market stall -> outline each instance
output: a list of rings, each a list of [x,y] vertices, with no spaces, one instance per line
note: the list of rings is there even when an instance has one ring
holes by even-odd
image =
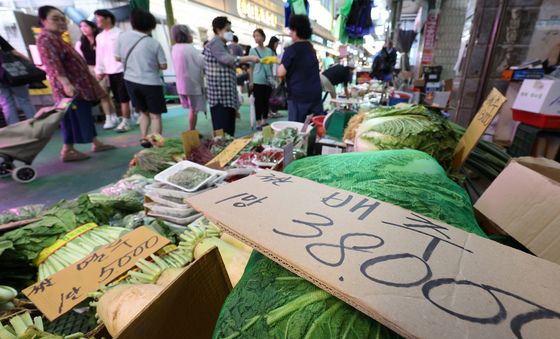
[[[478,140],[482,134],[476,124],[465,130],[448,122],[438,111],[416,105],[378,106],[369,100],[349,106],[350,115],[337,110],[324,120],[298,125],[278,124],[237,140],[216,131],[214,136],[201,141],[197,132],[186,132],[179,138],[152,137],[153,147],[136,153],[122,181],[50,207],[31,205],[0,214],[0,329],[0,338],[47,337],[51,335],[68,338],[135,337],[140,333],[182,338],[191,327],[195,337],[259,337],[330,338],[453,337],[466,332],[493,337],[515,335],[518,327],[508,325],[505,316],[493,317],[491,329],[475,319],[490,319],[485,315],[494,311],[495,303],[478,303],[473,289],[458,295],[452,290],[437,290],[438,300],[422,294],[444,276],[457,281],[473,281],[502,306],[503,295],[515,298],[518,304],[507,304],[507,311],[523,320],[518,328],[540,319],[540,333],[551,334],[559,318],[558,265],[528,254],[529,250],[506,235],[496,235],[473,209],[473,204],[504,169],[511,159],[499,146]],[[407,254],[390,258],[411,260],[421,264],[370,270],[398,251]],[[501,98],[491,97],[494,106],[483,106],[482,114],[496,114]],[[539,278],[539,288],[530,288],[532,278],[524,273],[529,266]],[[482,205],[488,198],[482,198],[478,212],[491,220],[499,220]],[[464,309],[450,309],[454,304],[438,303],[452,297],[464,303]],[[420,324],[413,314],[423,311],[430,320]],[[520,248],[527,254],[498,244],[495,240]],[[360,276],[350,268],[352,264],[363,265]],[[435,273],[423,278],[422,266]],[[528,304],[541,313],[527,314]],[[475,306],[482,312],[477,318],[471,311]]]

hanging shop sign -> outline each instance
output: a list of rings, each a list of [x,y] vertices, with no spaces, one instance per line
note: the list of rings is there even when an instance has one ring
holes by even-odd
[[[283,24],[283,3],[278,0],[229,0],[226,4],[226,8],[229,13],[237,12],[238,16],[244,19],[273,28],[281,28]]]
[[[278,18],[276,14],[262,7],[251,1],[247,0],[237,0],[237,10],[241,17],[250,19],[266,25],[272,27],[276,27],[278,23]]]
[[[311,39],[314,42],[322,45],[326,45],[326,39],[323,38],[315,34],[312,34]]]
[[[438,11],[430,11],[427,21],[424,28],[424,41],[423,48],[421,64],[432,64],[433,60],[433,54],[435,49],[436,43],[438,23]]]

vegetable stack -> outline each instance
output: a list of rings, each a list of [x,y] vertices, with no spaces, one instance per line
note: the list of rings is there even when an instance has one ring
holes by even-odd
[[[123,228],[113,227],[99,227],[95,224],[89,223],[73,230],[42,251],[35,260],[35,264],[39,267],[38,274],[38,282],[84,258],[93,252],[98,248],[108,244],[125,234],[128,230]]]
[[[176,249],[163,256],[151,255],[149,260],[140,260],[137,264],[137,268],[128,272],[128,278],[90,295],[98,300],[90,304],[97,307],[97,315],[106,327],[111,335],[115,336],[129,323],[183,271],[184,266],[199,258],[211,248],[217,246],[233,286],[237,284],[243,273],[251,252],[251,248],[228,236],[220,235],[218,228],[203,217],[189,225],[187,230],[180,236],[181,240]]]
[[[354,122],[350,122],[350,128],[356,128],[354,142],[355,150],[359,152],[398,149],[415,149],[428,153],[433,157],[446,169],[451,166],[453,153],[458,141],[456,134],[448,122],[437,113],[431,111],[424,106],[403,104],[388,108],[378,107],[354,118]],[[352,131],[346,131],[346,137],[353,135]]]

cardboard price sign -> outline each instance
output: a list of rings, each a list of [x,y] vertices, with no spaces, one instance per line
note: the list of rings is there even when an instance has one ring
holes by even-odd
[[[506,99],[496,88],[493,88],[491,92],[484,102],[482,106],[479,110],[463,136],[460,140],[454,152],[453,165],[454,169],[459,169],[464,163],[481,138],[484,133],[493,120],[500,108],[505,103]]]
[[[135,266],[136,262],[154,253],[170,241],[144,226],[130,232],[113,242],[97,250],[85,258],[37,283],[22,291],[41,311],[51,321],[68,311],[87,298],[89,292],[93,292],[101,286],[105,285]]]
[[[231,143],[221,152],[214,158],[209,162],[205,165],[212,167],[220,169],[224,167],[242,150],[250,143],[252,139],[252,135],[242,138],[236,139]]]
[[[188,203],[221,227],[278,263],[406,337],[431,338],[486,338],[521,337],[555,337],[560,329],[560,266],[396,206],[353,193],[274,171],[264,171],[244,179],[187,199]]]
[[[192,149],[199,146],[200,144],[200,137],[198,131],[194,130],[189,130],[191,131],[182,132],[181,135],[184,151],[187,156],[191,153]]]

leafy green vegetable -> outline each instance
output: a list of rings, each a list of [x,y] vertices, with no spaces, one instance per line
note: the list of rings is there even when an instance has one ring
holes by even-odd
[[[319,338],[323,339],[348,338],[388,338],[399,337],[395,333],[365,315],[259,254],[254,252],[240,281],[227,298],[220,315],[214,333],[213,338]],[[467,195],[464,190],[448,178],[443,168],[430,156],[422,152],[411,150],[394,150],[365,153],[349,153],[305,158],[294,162],[285,169],[287,173],[306,178],[334,187],[344,189],[373,198],[392,203],[435,219],[441,220],[469,232],[485,236],[477,224]]]
[[[61,201],[43,213],[40,220],[20,228],[5,233],[0,237],[0,241],[7,245],[6,241],[10,241],[17,256],[28,261],[32,261],[42,249],[49,246],[53,243],[61,236],[79,226],[87,223],[92,222],[102,225],[108,223],[111,213],[111,211],[101,206],[97,206],[90,201],[87,195],[81,195],[77,200],[69,201]]]
[[[458,141],[457,137],[453,129],[444,118],[422,106],[415,106],[405,105],[388,108],[375,108],[368,112],[358,130],[355,145],[356,150],[360,152],[367,151],[398,149],[414,149],[423,151],[433,156],[445,169],[450,167],[454,150]]]
[[[89,194],[90,200],[94,203],[110,210],[117,210],[122,211],[128,213],[133,213],[141,211],[144,209],[143,205],[144,195],[140,192],[130,190],[115,196],[108,196],[104,194],[100,193],[95,193]]]
[[[182,142],[180,138],[174,138],[170,139],[166,139],[163,146],[145,149],[135,154],[129,169],[124,177],[128,177],[139,174],[147,178],[153,178],[158,173],[169,167],[175,163],[174,157],[184,152]]]

